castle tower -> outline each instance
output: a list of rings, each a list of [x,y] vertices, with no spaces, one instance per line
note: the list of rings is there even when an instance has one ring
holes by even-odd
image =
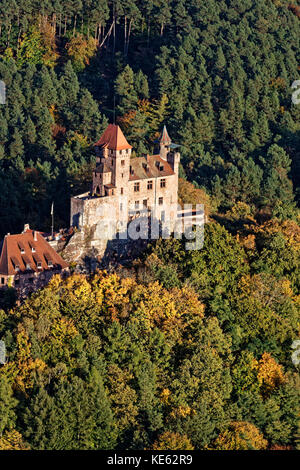
[[[167,156],[170,150],[171,146],[171,140],[168,134],[165,124],[161,135],[159,141],[159,146],[160,150],[159,153],[161,157],[163,160],[167,160]]]
[[[93,174],[92,194],[96,193],[102,196],[109,195],[122,196],[127,194],[130,168],[130,159],[132,146],[129,145],[122,131],[118,125],[113,124],[109,124],[105,131],[99,140],[95,145],[96,155],[96,168]]]

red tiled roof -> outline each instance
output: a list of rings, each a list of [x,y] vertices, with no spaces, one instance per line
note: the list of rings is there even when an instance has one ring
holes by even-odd
[[[118,150],[131,149],[132,147],[128,143],[122,131],[118,125],[113,124],[109,124],[105,131],[99,140],[99,141],[94,144],[96,146],[106,147],[112,150]]]
[[[152,155],[152,156],[142,157],[131,158],[130,161],[131,170],[129,178],[130,181],[142,179],[146,179],[159,177],[170,176],[175,174],[172,168],[168,162],[160,157],[160,155]]]
[[[10,235],[6,235],[3,242],[0,258],[0,274],[7,275],[14,275],[18,272],[22,272],[26,271],[26,263],[30,264],[30,268],[32,271],[39,272],[49,269],[48,265],[48,261],[52,261],[54,269],[62,268],[63,269],[68,268],[68,265],[60,256],[39,233],[32,230],[28,230],[22,234]],[[41,261],[41,269],[37,269],[37,263]],[[25,253],[21,253],[20,247],[24,248]],[[19,266],[19,271],[14,270],[16,266]],[[36,250],[32,253],[32,246]],[[35,234],[36,240],[33,238]]]

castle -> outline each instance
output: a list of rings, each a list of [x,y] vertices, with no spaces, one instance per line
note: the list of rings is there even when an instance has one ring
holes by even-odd
[[[72,236],[61,249],[55,240],[47,242],[44,234],[31,230],[27,224],[22,234],[5,236],[0,253],[0,287],[14,286],[21,297],[48,283],[53,274],[68,275],[69,269],[68,261],[80,265],[84,270],[93,271],[106,255],[109,260],[116,253],[120,259],[131,259],[132,245],[138,250],[146,245],[137,246],[136,240],[147,240],[164,235],[168,236],[173,232],[180,233],[179,227],[192,227],[203,220],[204,213],[190,208],[182,210],[178,205],[178,177],[180,157],[177,144],[172,143],[165,126],[157,143],[157,153],[140,157],[131,157],[132,149],[118,125],[110,124],[95,145],[96,157],[96,165],[93,171],[91,189],[87,192],[71,198],[71,220]],[[128,231],[129,226],[135,226],[135,239]],[[145,231],[140,230],[141,222],[147,220]],[[64,260],[56,251],[63,251]],[[157,231],[153,237],[153,225]]]
[[[139,157],[131,157],[132,147],[127,141],[119,126],[110,123],[99,140],[95,145],[96,157],[96,165],[92,177],[92,186],[90,191],[71,198],[71,218],[70,225],[77,228],[92,240],[92,246],[100,247],[101,241],[114,238],[115,234],[124,232],[129,222],[136,217],[147,215],[162,222],[168,221],[174,225],[177,218],[178,184],[178,176],[180,155],[177,150],[178,145],[172,143],[165,126],[158,142],[158,150],[156,154]],[[111,230],[111,220],[116,221]]]

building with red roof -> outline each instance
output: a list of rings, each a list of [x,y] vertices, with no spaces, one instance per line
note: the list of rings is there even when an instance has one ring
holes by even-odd
[[[2,242],[0,258],[0,288],[10,286],[15,287],[21,297],[47,284],[54,274],[60,274],[65,275],[69,270],[69,266],[55,250],[53,249],[40,232],[30,229],[28,225],[25,225],[24,230],[21,234],[7,234]]]

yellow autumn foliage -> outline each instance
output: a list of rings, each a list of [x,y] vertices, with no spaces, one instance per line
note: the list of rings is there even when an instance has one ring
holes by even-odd
[[[232,422],[227,430],[221,433],[215,441],[213,445],[213,449],[218,450],[263,450],[267,448],[268,443],[256,426],[251,423],[245,422]]]
[[[0,450],[30,450],[30,447],[26,444],[24,442],[21,434],[17,431],[15,430],[11,430],[13,431],[6,431],[2,437],[0,437]]]
[[[283,367],[279,364],[276,361],[269,353],[264,353],[261,358],[258,362],[258,373],[257,377],[260,384],[263,388],[265,392],[270,392],[280,385],[284,383],[285,379]]]
[[[167,431],[160,435],[153,445],[152,449],[155,450],[193,450],[194,448],[191,442],[187,436],[172,432]]]

